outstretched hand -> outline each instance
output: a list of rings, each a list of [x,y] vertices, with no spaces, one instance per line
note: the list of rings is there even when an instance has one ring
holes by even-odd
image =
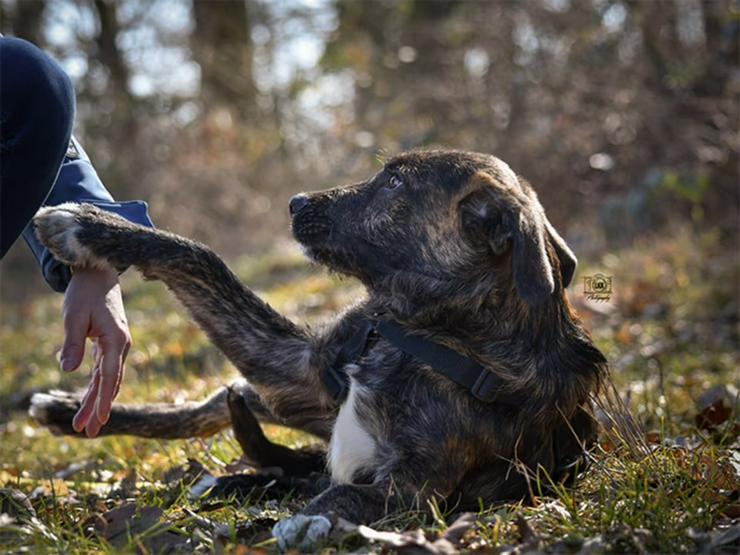
[[[76,269],[66,291],[64,303],[64,321],[65,337],[60,363],[63,370],[69,372],[79,368],[84,356],[86,339],[91,338],[93,345],[93,370],[89,386],[72,424],[75,431],[80,432],[84,429],[88,437],[95,437],[109,419],[112,403],[119,391],[124,369],[124,365],[131,343],[130,335],[122,299],[117,273],[112,270],[86,269]]]

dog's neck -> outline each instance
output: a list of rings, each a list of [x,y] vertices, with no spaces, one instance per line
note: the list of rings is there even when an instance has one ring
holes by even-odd
[[[562,398],[563,406],[572,406],[572,402],[580,402],[585,386],[602,373],[605,362],[603,355],[595,348],[573,312],[559,283],[551,298],[537,306],[530,306],[519,298],[510,283],[496,284],[479,282],[471,286],[480,288],[479,294],[471,295],[469,287],[462,294],[460,284],[424,281],[424,290],[410,276],[395,276],[391,289],[371,292],[367,307],[368,315],[392,319],[412,331],[426,333],[440,343],[475,359],[510,381],[516,388],[532,391],[534,399],[539,391],[544,399],[550,391],[560,391],[569,399]],[[564,393],[571,388],[564,387],[566,381],[574,381],[572,393]]]
[[[575,320],[559,283],[550,299],[535,307],[530,306],[518,296],[510,279],[497,279],[487,276],[465,282],[461,280],[434,278],[427,275],[421,276],[411,272],[398,272],[383,282],[380,287],[370,289],[370,308],[377,313],[396,320],[412,329],[422,330],[432,330],[437,334],[468,340],[478,338],[485,343],[498,340],[523,341],[528,337],[541,337],[554,325],[571,323]]]

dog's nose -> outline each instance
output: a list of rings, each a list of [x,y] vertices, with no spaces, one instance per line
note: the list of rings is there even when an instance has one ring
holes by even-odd
[[[289,206],[289,211],[291,216],[294,216],[309,204],[309,200],[307,196],[303,194],[299,194],[294,196],[290,199]]]

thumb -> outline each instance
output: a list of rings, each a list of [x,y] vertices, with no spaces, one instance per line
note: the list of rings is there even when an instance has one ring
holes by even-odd
[[[86,338],[89,327],[89,315],[71,311],[65,315],[64,322],[65,338],[61,353],[60,362],[63,371],[68,372],[75,370],[80,366],[84,355]]]

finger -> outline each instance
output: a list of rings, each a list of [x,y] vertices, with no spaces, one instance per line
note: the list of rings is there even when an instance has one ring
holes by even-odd
[[[127,343],[124,348],[121,360],[121,367],[113,396],[113,400],[115,400],[119,394],[121,385],[124,377],[125,371],[125,361],[129,352],[131,344]]]
[[[93,413],[90,418],[85,428],[86,434],[89,438],[95,438],[99,433],[102,428],[103,424],[97,418],[95,413]]]
[[[95,366],[99,368],[102,352],[99,346],[98,339],[93,337],[92,342],[92,353]]]
[[[97,383],[99,379],[99,371],[97,367],[93,369],[90,382],[78,410],[73,419],[73,429],[79,433],[84,427],[94,405],[94,400],[97,396]]]
[[[99,370],[96,368],[93,373],[90,383],[78,411],[73,419],[73,429],[78,432],[81,432],[85,427],[90,417],[94,413],[95,402],[99,385]]]
[[[68,372],[75,370],[79,367],[84,357],[86,336],[90,326],[90,314],[73,308],[65,309],[64,322],[64,327],[65,337],[60,358],[60,364],[63,371]]]
[[[97,366],[93,371],[93,372],[88,389],[82,401],[80,408],[73,419],[73,429],[77,432],[81,432],[86,426],[90,418],[94,411],[95,404],[98,394],[100,379],[100,371]]]
[[[95,438],[98,434],[102,426],[97,417],[97,400],[101,382],[102,380],[102,373],[99,367],[96,367],[96,380],[94,390],[92,390],[86,406],[87,414],[87,418],[84,424],[84,430],[88,438]]]
[[[101,378],[97,401],[96,412],[97,418],[103,426],[109,419],[112,403],[121,371],[124,346],[119,347],[114,343],[108,343],[104,338],[100,340],[103,352],[101,362]]]

